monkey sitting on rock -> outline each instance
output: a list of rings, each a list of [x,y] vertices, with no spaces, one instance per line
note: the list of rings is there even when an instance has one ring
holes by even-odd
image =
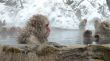
[[[97,41],[98,39],[98,44],[109,44],[110,42],[110,23],[108,19],[107,21],[99,22],[97,21],[96,25],[95,26],[95,35],[98,35],[99,40],[98,38]]]
[[[35,15],[31,17],[24,28],[22,32],[18,38],[18,43],[21,44],[40,44],[44,43],[48,41],[47,38],[49,35],[50,31],[48,18],[42,15],[38,14],[39,15]]]
[[[48,39],[47,39],[50,33],[49,22],[47,17],[43,15],[37,14],[38,15],[33,15],[29,20],[24,28],[19,36],[17,41],[18,41],[19,44],[30,44],[39,45],[39,47],[33,49],[33,50],[37,50],[36,53],[40,53],[41,55],[45,54],[45,51],[49,51],[49,53],[54,51],[58,51],[57,47],[53,46],[52,47],[50,43],[49,45]]]

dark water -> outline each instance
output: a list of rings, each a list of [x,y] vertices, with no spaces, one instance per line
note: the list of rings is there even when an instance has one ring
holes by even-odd
[[[60,29],[56,28],[58,29],[54,28],[51,30],[51,31],[50,35],[48,39],[50,40],[48,41],[55,42],[56,42],[63,45],[70,45],[77,44],[81,44],[81,41],[79,39],[79,30],[72,30]],[[5,38],[0,40],[0,44],[16,44],[17,42],[16,43],[16,38],[6,38],[8,39]]]

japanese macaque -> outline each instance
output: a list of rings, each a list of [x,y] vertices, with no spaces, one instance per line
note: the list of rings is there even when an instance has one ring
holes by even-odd
[[[108,21],[104,21],[102,22],[94,22],[96,23],[95,28],[96,26],[95,31],[95,35],[99,35],[98,36],[97,38],[99,38],[98,41],[99,39],[98,44],[106,44],[110,43],[110,22]]]
[[[100,28],[99,30],[101,24],[101,20],[98,18],[94,18],[94,25],[95,29],[94,40],[97,44],[99,44],[100,38],[99,34],[98,33],[100,32]]]
[[[86,44],[92,44],[93,40],[92,33],[92,31],[88,30],[86,30],[83,35],[83,43]]]
[[[23,44],[40,44],[44,43],[48,41],[47,38],[49,35],[50,31],[48,18],[42,15],[38,14],[39,15],[33,15],[29,20],[24,28],[22,32],[18,38],[18,43]]]
[[[80,37],[79,39],[81,42],[82,45],[83,43],[83,33],[84,33],[87,21],[87,19],[83,19],[79,24]]]
[[[33,48],[32,49],[32,50],[37,52],[35,53],[38,55],[46,55],[52,53],[54,53],[59,50],[55,47],[48,44],[48,40],[47,39],[50,33],[49,23],[48,18],[42,15],[38,15],[40,14],[32,16],[28,22],[27,23],[22,32],[19,36],[18,39],[18,43],[21,44],[32,44],[37,45]]]

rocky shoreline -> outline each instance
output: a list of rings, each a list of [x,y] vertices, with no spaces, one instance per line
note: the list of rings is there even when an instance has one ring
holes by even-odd
[[[1,52],[0,55],[0,61],[2,60],[3,61],[110,61],[110,45],[108,44],[106,45],[79,45],[67,46],[59,47],[55,47],[51,45],[46,46],[42,49],[39,51],[37,50],[39,46],[37,45],[20,45],[12,46],[10,45],[11,46],[7,45],[9,46],[4,45],[6,46],[1,46],[0,49],[1,47],[0,52]]]

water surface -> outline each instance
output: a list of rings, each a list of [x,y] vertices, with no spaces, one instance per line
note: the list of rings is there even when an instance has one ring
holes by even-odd
[[[48,38],[50,42],[56,42],[63,45],[68,45],[81,44],[81,42],[79,38],[80,37],[79,32],[79,30],[70,30],[64,29],[52,28],[49,38]],[[11,38],[7,37],[9,38],[4,38],[3,40],[3,37],[0,41],[0,44],[16,44],[17,42],[16,43],[16,38]]]

